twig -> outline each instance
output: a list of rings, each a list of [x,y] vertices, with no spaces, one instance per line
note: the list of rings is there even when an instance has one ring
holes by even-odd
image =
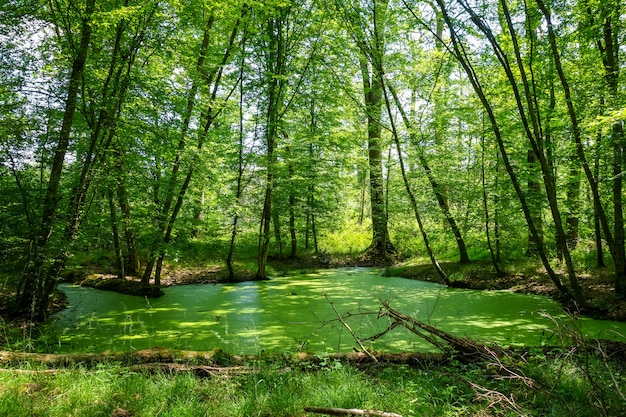
[[[336,313],[337,317],[344,327],[347,329],[354,339],[359,345],[363,352],[365,352],[374,362],[378,362],[377,358],[371,353],[368,350],[362,343],[358,336],[354,332],[348,324],[343,318],[336,308],[333,302],[329,298],[327,294],[324,295],[326,299],[331,306],[335,313]]]
[[[359,416],[380,417],[402,417],[402,415],[388,412],[373,410],[349,409],[337,408],[309,407],[305,407],[303,411],[311,413],[324,414],[334,416],[338,416],[355,415]]]

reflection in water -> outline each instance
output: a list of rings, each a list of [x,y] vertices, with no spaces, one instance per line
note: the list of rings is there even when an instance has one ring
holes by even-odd
[[[158,346],[177,349],[208,350],[219,348],[232,353],[256,353],[262,351],[349,351],[355,344],[350,335],[338,321],[326,297],[332,301],[340,312],[347,314],[350,326],[361,338],[385,330],[388,321],[376,318],[379,299],[389,300],[393,308],[456,335],[491,341],[504,345],[549,343],[551,322],[542,313],[566,320],[557,303],[547,298],[503,292],[450,289],[436,284],[382,276],[377,269],[355,268],[322,271],[317,273],[277,278],[270,281],[217,285],[191,285],[165,288],[166,295],[158,299],[148,299],[68,285],[61,286],[68,296],[70,307],[56,316],[56,327],[59,334],[58,351],[71,351],[137,350]],[[398,328],[369,345],[375,349],[387,351],[424,351],[433,350],[428,344],[405,330]],[[582,330],[597,337],[615,338],[616,333],[626,334],[626,323],[584,320]]]

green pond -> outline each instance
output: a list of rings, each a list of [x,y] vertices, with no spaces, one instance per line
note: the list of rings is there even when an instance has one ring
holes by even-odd
[[[356,345],[350,334],[338,320],[330,301],[341,314],[351,313],[347,321],[353,331],[361,337],[377,334],[388,326],[388,319],[377,319],[376,314],[363,314],[378,311],[380,298],[389,301],[393,308],[458,336],[466,336],[503,345],[533,345],[556,343],[553,321],[546,314],[565,325],[569,320],[561,311],[557,303],[545,297],[524,295],[501,291],[480,291],[453,289],[436,284],[392,277],[383,277],[380,270],[368,268],[348,268],[275,278],[269,281],[214,285],[208,284],[165,287],[165,297],[150,299],[64,284],[59,287],[68,295],[69,307],[54,317],[58,340],[54,349],[60,352],[128,351],[157,347],[196,350],[210,350],[218,348],[231,353],[250,353],[305,350],[314,352],[349,351]],[[401,328],[396,329],[368,345],[377,350],[392,352],[409,351],[435,351],[428,343]],[[582,319],[582,331],[589,336],[621,340],[626,333],[626,323]]]

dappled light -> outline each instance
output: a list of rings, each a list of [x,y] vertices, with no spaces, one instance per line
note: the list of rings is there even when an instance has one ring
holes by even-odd
[[[393,307],[454,335],[492,342],[505,346],[537,345],[550,343],[551,323],[546,314],[561,320],[567,320],[558,303],[546,297],[518,294],[505,291],[483,291],[452,289],[436,284],[382,276],[379,270],[367,268],[346,268],[318,273],[275,278],[269,281],[219,285],[191,285],[166,288],[166,296],[154,300],[68,285],[61,286],[69,297],[70,307],[53,318],[58,335],[58,350],[65,352],[144,349],[153,347],[182,348],[197,350],[209,350],[218,347],[233,354],[305,350],[315,352],[352,350],[356,343],[337,319],[325,296],[332,300],[339,312],[348,314],[349,324],[359,337],[365,338],[384,330],[388,322],[375,317],[379,307],[378,299],[388,300]],[[411,351],[432,351],[433,347],[406,330],[397,329],[370,344],[373,349],[392,352]],[[581,322],[587,336],[612,338],[612,332],[617,331],[626,334],[626,323],[586,320]]]

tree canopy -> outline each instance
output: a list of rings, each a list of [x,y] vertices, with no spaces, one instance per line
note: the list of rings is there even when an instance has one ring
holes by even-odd
[[[497,270],[504,257],[536,256],[561,292],[585,304],[577,270],[581,258],[591,253],[598,265],[614,266],[616,294],[626,297],[626,255],[624,239],[623,176],[626,163],[624,129],[626,113],[623,60],[626,17],[620,0],[514,1],[439,0],[416,3],[399,0],[322,1],[310,0],[235,1],[15,0],[3,2],[0,12],[0,248],[3,266],[23,272],[16,280],[18,306],[36,317],[44,317],[50,296],[67,267],[105,257],[120,279],[132,274],[158,286],[165,262],[176,262],[190,242],[205,242],[200,256],[223,259],[234,277],[236,262],[253,263],[258,279],[266,279],[267,256],[296,257],[302,252],[364,252],[374,260],[427,254],[436,266],[438,257],[455,257],[462,263],[489,257]]]

